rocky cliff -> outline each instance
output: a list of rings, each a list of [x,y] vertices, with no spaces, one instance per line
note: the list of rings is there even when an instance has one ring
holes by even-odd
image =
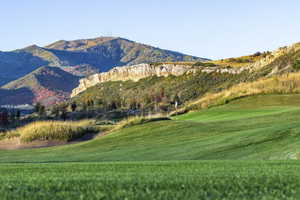
[[[300,43],[296,43],[290,46],[282,47],[272,52],[256,62],[246,67],[252,72],[260,70],[265,67],[270,66],[272,69],[271,73],[267,75],[271,75],[282,72],[289,72],[292,68],[295,61],[299,59],[300,51]]]
[[[171,75],[178,76],[182,75],[185,73],[194,73],[198,71],[208,73],[214,73],[212,72],[220,73],[239,74],[244,71],[248,71],[254,74],[262,72],[260,76],[270,76],[276,74],[280,74],[298,70],[300,69],[300,64],[299,65],[299,69],[295,68],[295,61],[298,61],[300,63],[300,43],[297,43],[290,46],[286,47],[279,48],[278,50],[268,53],[260,59],[253,63],[240,67],[235,68],[231,67],[225,67],[217,66],[213,67],[197,66],[190,64],[182,64],[178,63],[168,64],[143,64],[128,66],[120,67],[116,67],[107,72],[103,73],[95,74],[87,78],[81,79],[79,86],[72,91],[71,98],[82,92],[88,88],[93,86],[99,83],[110,81],[123,81],[130,80],[137,81],[143,78],[151,76],[167,76]]]
[[[178,76],[182,75],[186,73],[194,73],[198,71],[209,73],[215,72],[220,73],[225,73],[238,74],[245,70],[245,68],[228,68],[212,67],[208,67],[194,66],[190,64],[140,64],[136,65],[120,67],[116,67],[111,70],[107,72],[96,74],[80,80],[79,86],[72,91],[71,97],[73,97],[84,91],[88,88],[100,83],[111,81],[125,81],[130,80],[137,81],[144,78],[152,76],[165,77],[171,75]]]

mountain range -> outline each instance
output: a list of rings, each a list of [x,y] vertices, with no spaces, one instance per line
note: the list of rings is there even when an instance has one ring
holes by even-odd
[[[96,73],[109,71],[112,67],[138,64],[142,63],[165,62],[188,61],[192,62],[199,61],[207,61],[208,59],[201,58],[158,48],[117,37],[101,37],[97,38],[70,41],[60,40],[44,47],[33,45],[25,48],[7,52],[0,52],[0,104],[36,103],[38,101],[48,104],[68,98],[72,89],[77,86],[79,77],[85,77]],[[62,88],[59,86],[68,84],[68,87]],[[22,98],[15,98],[20,96]]]

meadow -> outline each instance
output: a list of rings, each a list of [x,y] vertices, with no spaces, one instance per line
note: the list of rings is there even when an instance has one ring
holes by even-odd
[[[80,143],[54,147],[34,149],[10,150],[0,150],[0,191],[2,199],[155,199],[299,199],[300,193],[300,164],[297,160],[300,156],[300,95],[260,95],[235,100],[228,104],[172,117],[172,120],[154,121],[147,121],[143,123],[137,121],[129,122],[130,126],[123,126],[109,134],[98,137],[92,140]]]

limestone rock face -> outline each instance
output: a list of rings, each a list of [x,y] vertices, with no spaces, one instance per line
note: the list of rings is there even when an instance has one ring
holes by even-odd
[[[179,76],[188,73],[188,74],[193,73],[200,71],[207,73],[217,72],[220,73],[227,73],[238,74],[242,72],[245,68],[239,68],[235,69],[233,68],[229,69],[216,67],[202,67],[200,66],[196,67],[191,65],[179,64],[162,64],[158,65],[144,64],[140,64],[136,65],[119,67],[116,67],[107,72],[96,74],[80,80],[79,86],[72,91],[71,97],[73,97],[84,91],[88,88],[100,83],[111,81],[126,81],[128,80],[137,81],[144,78],[152,76],[165,77],[170,75]]]
[[[274,51],[269,55],[268,55],[264,58],[261,59],[254,63],[247,67],[251,70],[249,71],[256,71],[270,64],[276,60],[278,58],[289,54],[293,52],[296,52],[300,50],[300,43],[297,43],[290,46],[284,47],[279,48],[278,50]]]

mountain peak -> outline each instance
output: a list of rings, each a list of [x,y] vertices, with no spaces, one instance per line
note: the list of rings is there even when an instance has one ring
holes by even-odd
[[[96,37],[98,38],[86,39],[82,39],[66,41],[67,40],[60,40],[49,45],[45,46],[45,48],[60,50],[64,50],[75,51],[82,50],[95,46],[99,45],[108,41],[110,41],[116,39],[116,37]]]
[[[33,44],[31,45],[21,49],[15,50],[18,51],[24,51],[31,52],[35,50],[39,50],[43,48],[35,44]]]

